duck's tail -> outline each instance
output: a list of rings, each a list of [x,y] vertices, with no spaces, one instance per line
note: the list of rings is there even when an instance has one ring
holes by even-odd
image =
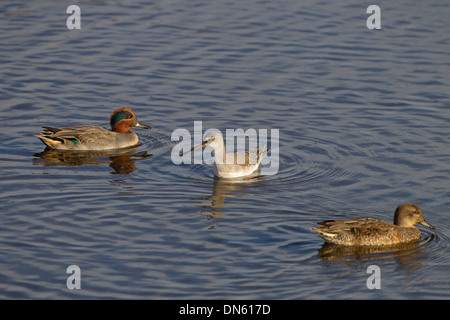
[[[47,146],[52,149],[58,149],[58,145],[59,146],[64,143],[64,140],[55,136],[55,132],[56,133],[60,131],[60,129],[51,127],[42,127],[46,130],[44,130],[38,135],[34,135],[37,137]]]

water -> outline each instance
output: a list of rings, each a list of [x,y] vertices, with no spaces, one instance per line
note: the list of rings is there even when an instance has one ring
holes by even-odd
[[[357,1],[340,3],[309,1],[230,1],[55,1],[3,2],[0,6],[0,88],[2,125],[0,131],[0,299],[54,299],[58,298],[179,299],[449,299],[450,293],[448,274],[450,263],[448,216],[450,203],[449,182],[450,103],[449,94],[450,10],[445,0],[420,3],[380,1],[382,30],[369,30],[366,26],[366,4]],[[203,129],[280,129],[280,166],[277,174],[241,183],[229,183],[214,179],[210,165],[173,165],[171,133],[179,127],[194,132],[193,121],[202,121]],[[436,230],[423,229],[420,243],[385,252],[330,251],[310,228],[324,219],[371,216],[391,221],[396,206],[404,202],[417,203]],[[141,122],[152,126],[152,130],[136,130],[142,145],[123,153],[76,157],[67,154],[43,153],[44,145],[33,135],[39,133],[42,125],[57,126],[88,124],[107,126],[110,113],[120,106],[131,106]],[[81,6],[81,30],[66,29],[66,8],[73,3]],[[81,290],[68,290],[66,268],[77,264],[81,270]],[[381,272],[381,289],[367,289],[368,266],[377,264]]]

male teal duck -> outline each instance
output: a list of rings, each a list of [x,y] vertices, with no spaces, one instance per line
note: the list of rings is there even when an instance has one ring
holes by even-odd
[[[134,112],[129,108],[121,108],[116,110],[111,114],[110,119],[111,130],[98,126],[89,126],[91,125],[59,128],[44,126],[44,130],[37,137],[46,145],[51,149],[80,151],[84,150],[89,151],[110,150],[131,147],[138,144],[138,136],[129,129],[132,127],[138,127],[146,129],[151,129],[150,127],[139,122],[138,121]]]
[[[425,221],[421,210],[417,205],[405,203],[397,207],[394,217],[394,224],[389,223],[379,219],[371,218],[348,219],[324,221],[318,224],[318,226],[310,229],[316,232],[327,242],[340,245],[363,246],[371,246],[390,245],[410,242],[420,240],[420,231],[414,225],[418,223],[433,229],[435,228]]]

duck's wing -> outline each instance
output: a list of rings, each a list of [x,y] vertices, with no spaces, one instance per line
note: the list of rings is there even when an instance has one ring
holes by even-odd
[[[325,239],[328,240],[340,237],[348,237],[357,238],[362,237],[385,236],[391,232],[396,227],[385,221],[373,218],[360,218],[358,219],[330,220],[319,223],[317,227],[311,229],[315,231]]]
[[[50,127],[46,126],[40,135],[36,135],[48,146],[57,149],[64,146],[68,147],[74,145],[90,145],[94,144],[99,145],[106,144],[111,141],[111,137],[114,133],[102,127],[96,126],[81,126],[58,128]]]

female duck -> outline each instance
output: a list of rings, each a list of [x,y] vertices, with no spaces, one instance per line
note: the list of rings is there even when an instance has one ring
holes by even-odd
[[[386,245],[390,245],[420,240],[420,231],[414,225],[418,223],[430,228],[434,230],[434,227],[427,223],[424,219],[421,209],[417,205],[405,203],[401,205],[396,209],[394,217],[394,224],[389,223],[375,218],[367,218],[340,220],[330,220],[319,223],[318,227],[310,229],[315,231],[327,242],[342,245],[365,246],[370,245],[375,246]]]
[[[41,141],[51,149],[80,151],[83,150],[111,150],[135,146],[138,142],[138,136],[129,129],[132,127],[138,127],[150,130],[149,126],[139,123],[134,112],[128,108],[121,108],[116,110],[111,114],[110,119],[111,130],[98,126],[89,126],[91,125],[59,128],[47,127],[37,136]]]

